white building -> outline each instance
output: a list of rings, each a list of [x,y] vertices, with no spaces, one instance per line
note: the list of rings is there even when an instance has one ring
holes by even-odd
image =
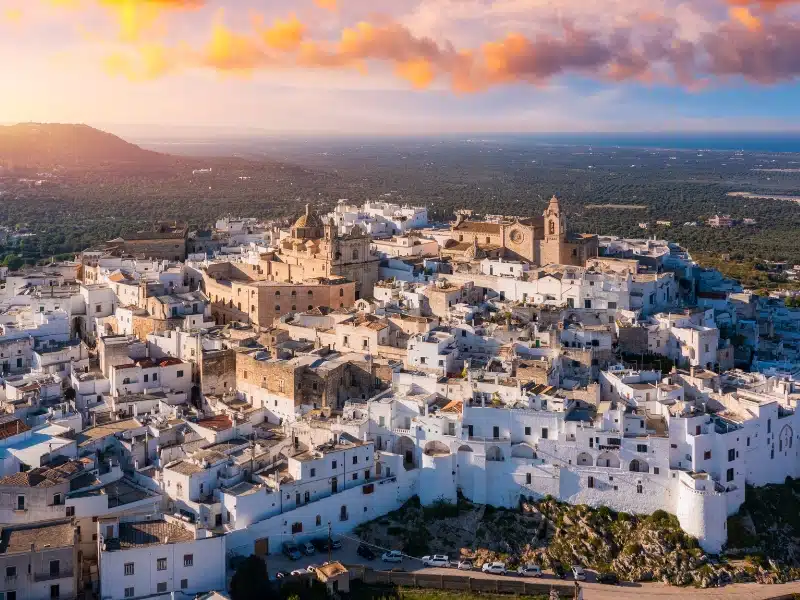
[[[180,520],[165,516],[164,518],[150,521],[112,517],[99,519],[97,525],[99,556],[100,597],[109,600],[164,595],[175,593],[190,596],[218,589],[226,589],[226,571],[225,537],[213,536],[208,530],[196,528]]]

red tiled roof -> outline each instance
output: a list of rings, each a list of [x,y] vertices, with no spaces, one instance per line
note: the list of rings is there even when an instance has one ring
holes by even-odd
[[[233,424],[230,418],[225,415],[217,415],[215,416],[199,420],[198,420],[197,424],[203,427],[217,431],[222,431],[231,428]]]
[[[0,424],[0,440],[6,439],[14,435],[28,431],[30,428],[25,423],[18,419],[14,419]]]

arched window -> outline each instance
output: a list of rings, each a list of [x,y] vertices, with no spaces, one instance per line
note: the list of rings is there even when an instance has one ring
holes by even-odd
[[[313,305],[308,305],[308,309],[306,310],[313,310]]]
[[[344,296],[344,290],[340,288],[339,292],[339,296],[342,297]]]
[[[278,312],[280,312],[281,308],[280,305],[276,305],[275,307],[275,311]]]
[[[296,311],[296,305],[292,305],[291,308],[292,311]]]
[[[292,297],[296,297],[297,293],[296,290],[292,290],[291,295]]]
[[[276,291],[275,292],[275,297],[280,297],[280,291],[278,290]]]
[[[352,254],[352,259],[354,260],[358,260],[359,256],[358,250],[357,249],[353,249]]]
[[[308,297],[312,297],[313,296],[313,292],[314,291],[310,290],[309,289],[307,293]]]
[[[237,308],[240,312],[241,310],[241,303],[239,303],[241,302],[237,303]]]

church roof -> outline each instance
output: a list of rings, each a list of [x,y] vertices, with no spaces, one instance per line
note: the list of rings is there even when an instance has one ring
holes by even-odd
[[[310,210],[310,206],[306,203],[305,213],[297,219],[294,225],[295,228],[301,228],[322,227],[322,221],[315,213]]]
[[[480,233],[499,234],[501,231],[501,225],[498,223],[471,221],[464,221],[454,226],[454,230]]]

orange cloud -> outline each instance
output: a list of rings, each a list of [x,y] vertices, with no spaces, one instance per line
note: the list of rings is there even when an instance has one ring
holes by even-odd
[[[417,58],[397,63],[395,70],[397,76],[409,82],[416,89],[425,89],[429,87],[433,81],[435,77],[434,67],[430,61],[424,58]]]
[[[337,10],[338,6],[337,0],[314,0],[314,3],[320,8],[326,10],[333,11]]]
[[[760,29],[762,25],[761,20],[753,14],[747,6],[734,6],[729,9],[729,15],[733,21],[737,22],[749,30],[754,31]]]

